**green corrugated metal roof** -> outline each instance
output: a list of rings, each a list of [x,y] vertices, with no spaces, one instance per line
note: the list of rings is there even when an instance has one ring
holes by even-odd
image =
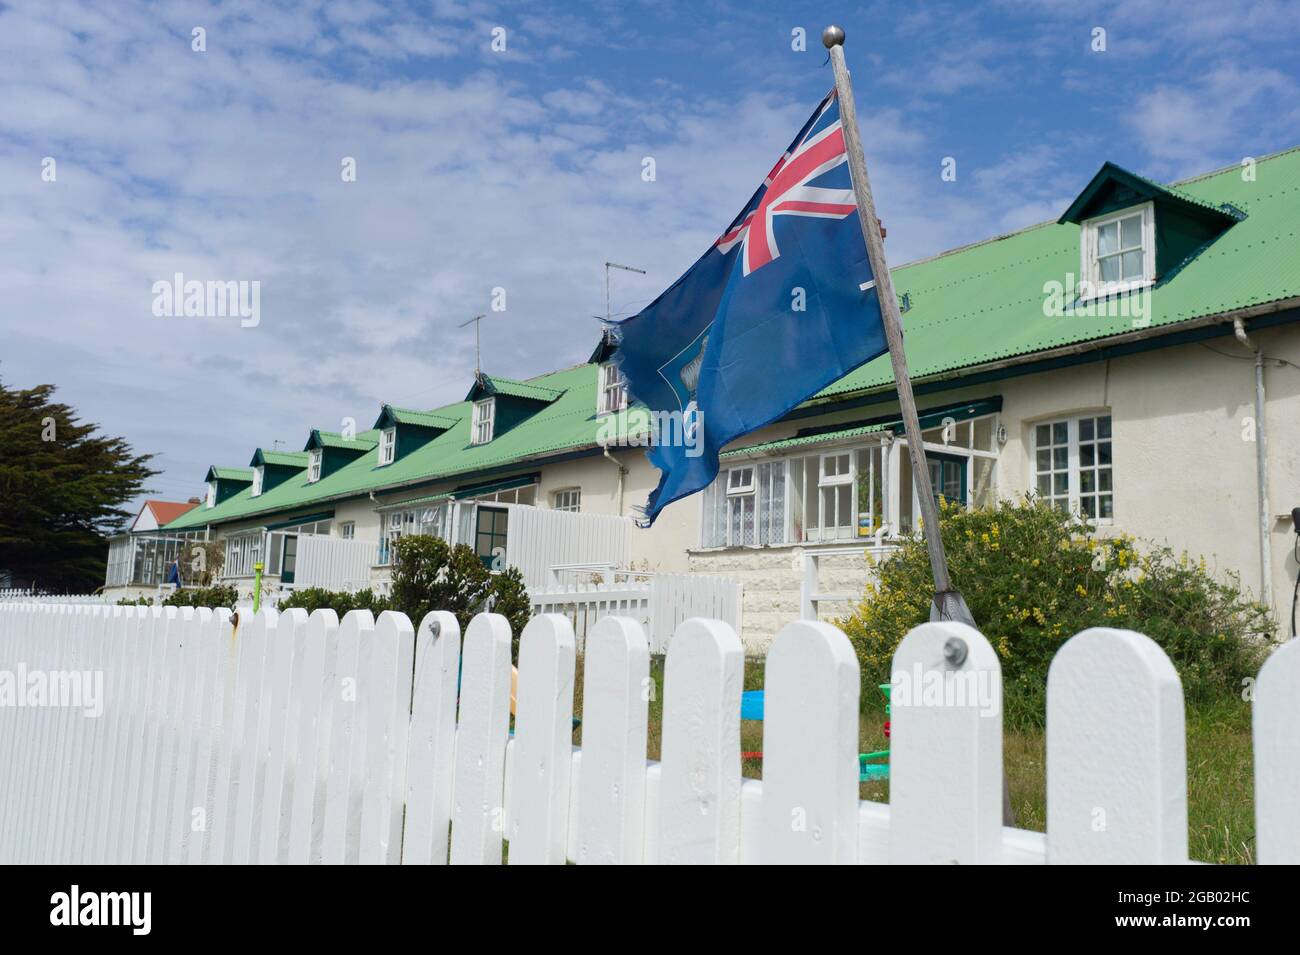
[[[1061,317],[1044,315],[1045,281],[1065,282],[1067,273],[1077,276],[1079,266],[1079,225],[1046,223],[891,270],[896,293],[909,295],[913,306],[902,315],[909,370],[915,379],[1135,331],[1129,316],[1094,317],[1072,313]],[[1180,192],[1213,204],[1227,203],[1249,214],[1151,291],[1150,327],[1158,328],[1249,306],[1279,301],[1300,295],[1300,258],[1297,254],[1296,222],[1300,219],[1300,151],[1300,147],[1258,161],[1255,181],[1246,182],[1237,166],[1177,184]],[[858,391],[893,390],[893,373],[886,353],[825,388],[816,399]]]
[[[385,409],[394,421],[400,424],[443,430],[451,428],[456,422],[454,418],[432,412],[425,412],[386,405]],[[381,412],[381,421],[384,416]]]
[[[1133,332],[1132,317],[1090,317],[1076,312],[1059,318],[1044,315],[1044,282],[1061,281],[1079,269],[1079,226],[1047,223],[893,269],[896,291],[909,294],[913,306],[902,315],[909,366],[914,379],[950,372]],[[610,417],[595,418],[598,365],[586,364],[521,382],[489,378],[497,391],[549,402],[526,421],[482,445],[469,444],[470,406],[467,400],[428,412],[456,422],[426,445],[383,468],[376,468],[377,451],[373,448],[312,485],[298,475],[253,499],[246,488],[213,509],[196,508],[167,525],[169,530],[237,520],[310,504],[398,488],[454,482],[559,453],[595,446]],[[1178,191],[1214,205],[1227,202],[1249,214],[1153,290],[1151,324],[1155,329],[1248,306],[1280,301],[1300,295],[1300,257],[1296,253],[1296,224],[1300,217],[1300,152],[1299,148],[1259,160],[1254,181],[1244,181],[1238,166],[1177,184]],[[882,355],[823,390],[809,403],[855,393],[892,392],[893,378],[888,355]],[[238,480],[252,480],[246,469],[221,469],[239,473]],[[627,410],[616,417],[626,423]]]
[[[418,449],[385,466],[377,467],[377,449],[372,449],[310,485],[305,471],[253,498],[246,488],[217,506],[183,515],[167,527],[175,529],[242,520],[319,502],[388,491],[401,486],[415,486],[474,479],[480,474],[556,453],[596,446],[598,436],[610,433],[611,422],[626,422],[628,411],[596,418],[597,364],[586,364],[541,376],[526,383],[545,392],[553,391],[560,397],[539,410],[524,423],[481,445],[470,445],[470,404],[467,400],[437,409],[434,413],[454,420],[454,425]],[[620,424],[620,433],[640,431]]]
[[[531,382],[524,382],[480,373],[467,398],[468,401],[483,393],[505,395],[549,403],[558,399],[562,392],[553,388],[537,385]]]
[[[325,448],[334,448],[362,452],[375,448],[378,442],[378,432],[373,430],[363,432],[350,439],[342,437],[342,433],[313,430],[304,450],[317,446]]]
[[[721,455],[723,459],[761,453],[767,453],[791,449],[812,444],[819,444],[847,439],[871,433],[881,432],[888,429],[888,424],[878,423],[782,439],[770,441],[725,452]]]
[[[249,483],[253,480],[253,472],[251,468],[244,467],[210,466],[206,480],[231,480]]]
[[[259,448],[255,453],[253,460],[254,465],[260,463],[266,465],[300,468],[306,468],[310,459],[306,452],[294,452],[268,451]]]

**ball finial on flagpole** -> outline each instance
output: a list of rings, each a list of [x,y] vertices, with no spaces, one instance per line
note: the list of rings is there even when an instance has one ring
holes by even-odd
[[[845,38],[845,34],[843,29],[837,25],[832,24],[823,30],[822,41],[827,50],[838,45],[843,45]]]

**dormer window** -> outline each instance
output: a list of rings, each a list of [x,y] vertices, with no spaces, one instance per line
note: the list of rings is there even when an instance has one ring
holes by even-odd
[[[598,399],[598,414],[604,414],[618,411],[624,409],[627,404],[627,396],[625,382],[618,366],[613,362],[607,362],[600,365],[600,387]]]
[[[258,466],[253,469],[253,478],[251,492],[251,496],[256,497],[262,494],[265,470],[263,466]]]
[[[1154,205],[1149,203],[1085,221],[1081,233],[1082,274],[1087,283],[1085,297],[1108,295],[1153,284],[1155,276],[1155,250]]]
[[[471,443],[476,445],[490,442],[493,437],[495,412],[495,398],[489,398],[475,402],[473,406],[472,433]]]
[[[385,428],[381,433],[378,455],[378,464],[382,466],[390,464],[395,460],[396,436],[396,427]]]
[[[309,452],[308,477],[308,483],[315,483],[321,479],[322,460],[323,451],[319,449],[314,449]]]
[[[207,483],[205,507],[210,508],[214,507],[216,503],[217,483],[214,479]]]

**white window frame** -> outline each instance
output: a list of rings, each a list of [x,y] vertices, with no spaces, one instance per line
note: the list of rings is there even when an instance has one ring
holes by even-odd
[[[1067,416],[1059,415],[1031,423],[1030,486],[1037,493],[1039,472],[1037,462],[1038,446],[1038,428],[1042,426],[1052,427],[1063,422],[1067,425],[1068,471],[1068,489],[1067,504],[1069,511],[1094,525],[1105,526],[1115,524],[1115,491],[1114,476],[1116,465],[1114,453],[1115,445],[1113,416],[1111,411],[1103,409]],[[1080,421],[1111,418],[1111,430],[1108,438],[1098,439],[1095,430],[1093,439],[1082,443],[1095,445],[1100,440],[1110,444],[1111,457],[1109,465],[1099,465],[1095,456],[1093,466],[1081,467],[1080,436]],[[1097,472],[1099,480],[1102,467],[1110,471],[1111,483],[1109,490],[1102,491],[1099,485],[1090,492],[1083,492],[1081,474],[1085,469]],[[1088,517],[1082,511],[1082,498],[1086,496],[1097,499],[1097,514],[1100,515],[1100,498],[1104,495],[1111,497],[1111,515],[1107,517]],[[1060,470],[1053,467],[1052,474]],[[1050,447],[1060,447],[1054,443]]]
[[[581,511],[581,490],[579,486],[559,489],[552,493],[552,509],[558,511],[576,513]]]
[[[308,483],[314,483],[319,481],[321,477],[323,453],[322,449],[314,449],[309,452],[308,477]]]
[[[217,482],[214,478],[214,480],[207,482],[207,488],[205,502],[205,508],[210,508],[215,507],[216,503],[217,489]]]
[[[355,521],[345,521],[338,524],[339,530],[339,535],[341,539],[350,540],[355,539]]]
[[[1155,256],[1154,203],[1147,202],[1142,204],[1086,220],[1081,225],[1080,299],[1084,301],[1147,287],[1155,283]],[[1138,280],[1102,282],[1098,254],[1098,234],[1099,228],[1140,213],[1142,217],[1141,228],[1143,260],[1143,277]]]
[[[251,496],[254,497],[260,496],[263,492],[264,482],[264,474],[265,470],[264,466],[256,466],[253,470],[253,478],[251,490]]]
[[[489,443],[493,438],[495,415],[495,399],[491,397],[473,403],[472,421],[471,444],[478,445]]]
[[[382,429],[381,433],[378,454],[378,466],[390,465],[395,459],[396,435],[396,426]]]
[[[627,407],[627,394],[625,380],[616,362],[605,362],[600,365],[600,385],[598,393],[598,415],[612,413],[622,410]]]
[[[728,469],[726,493],[728,497],[749,495],[754,493],[756,488],[756,478],[757,468],[753,463],[734,467]],[[749,472],[747,481],[744,480],[745,471]],[[740,481],[735,480],[739,475]]]

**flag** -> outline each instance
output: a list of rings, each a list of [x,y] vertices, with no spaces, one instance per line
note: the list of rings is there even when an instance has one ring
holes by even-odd
[[[645,508],[643,526],[649,526],[666,505],[707,487],[718,475],[720,450],[730,442],[777,419],[848,372],[888,350],[849,173],[838,101],[833,90],[820,104],[740,214],[692,268],[641,312],[616,324],[619,360],[630,394],[649,408],[654,438],[647,457],[663,473]]]

